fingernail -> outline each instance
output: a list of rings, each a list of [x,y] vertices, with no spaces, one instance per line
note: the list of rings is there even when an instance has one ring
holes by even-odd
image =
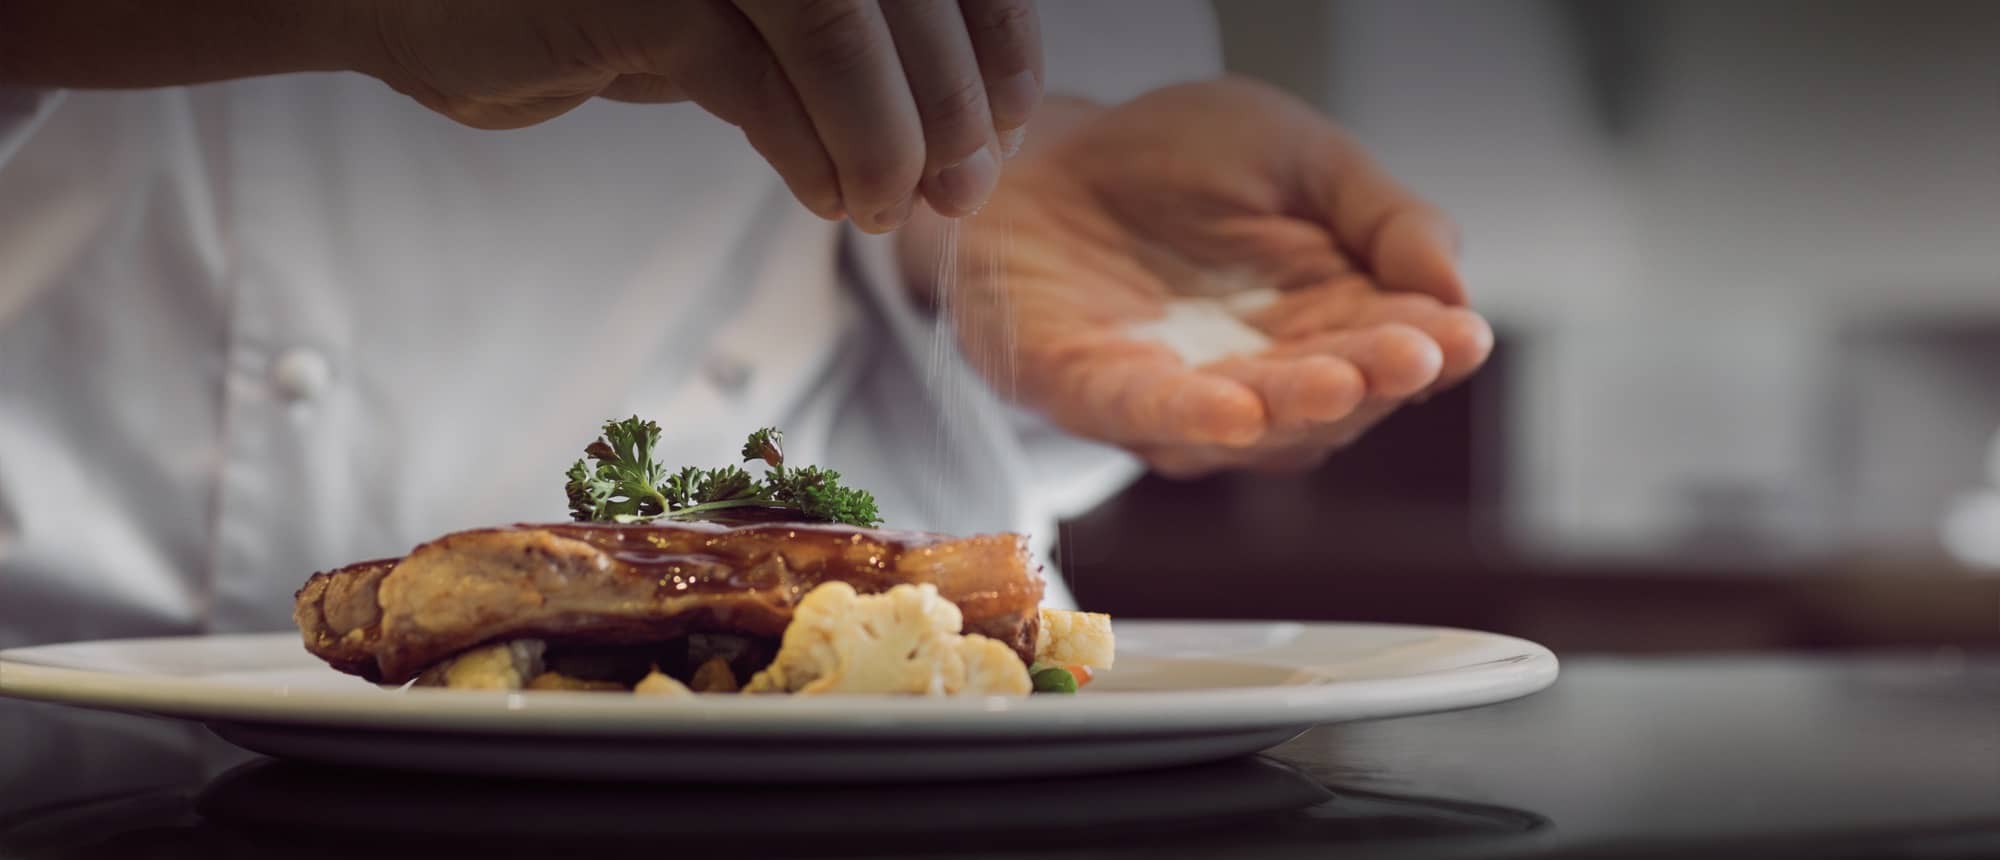
[[[1011,77],[989,84],[987,93],[989,105],[996,128],[1010,129],[1019,127],[1027,122],[1042,95],[1042,86],[1031,71],[1024,71]]]
[[[998,138],[1002,159],[1011,159],[1018,154],[1025,138],[1027,127],[1024,125],[999,133]]]
[[[870,220],[874,229],[880,232],[888,232],[900,226],[907,221],[913,210],[915,200],[914,196],[906,196],[900,203],[888,209],[878,213]]]
[[[927,196],[940,213],[949,217],[957,217],[970,214],[983,204],[996,185],[1000,174],[999,164],[990,147],[983,147],[964,161],[941,171],[935,178],[935,184]]]

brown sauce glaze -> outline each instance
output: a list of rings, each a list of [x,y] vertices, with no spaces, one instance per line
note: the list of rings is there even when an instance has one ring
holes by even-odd
[[[734,526],[720,523],[608,524],[568,522],[506,526],[453,533],[424,544],[398,563],[374,562],[315,575],[299,593],[297,618],[308,648],[342,669],[394,682],[470,646],[512,638],[537,638],[558,644],[627,644],[665,641],[696,632],[778,637],[790,623],[792,609],[806,593],[826,582],[846,582],[862,593],[876,593],[903,584],[933,584],[963,614],[963,629],[1003,641],[1030,660],[1044,583],[1022,536],[1005,533],[964,538],[836,525],[770,522]]]

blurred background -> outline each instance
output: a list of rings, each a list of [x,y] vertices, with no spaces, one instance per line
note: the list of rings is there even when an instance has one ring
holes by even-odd
[[[1228,65],[1326,107],[1401,177],[1447,208],[1465,228],[1468,283],[1500,335],[1493,363],[1468,387],[1397,415],[1316,473],[1291,479],[1239,474],[1186,483],[1150,478],[1062,529],[1060,551],[1081,601],[1130,617],[1299,617],[1462,624],[1530,636],[1559,649],[1636,651],[1915,646],[1940,650],[2000,645],[2000,3],[1608,0],[1217,0]]]

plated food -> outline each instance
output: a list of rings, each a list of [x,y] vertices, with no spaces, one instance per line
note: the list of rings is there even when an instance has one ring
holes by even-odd
[[[660,428],[637,417],[609,423],[566,477],[573,522],[476,529],[441,536],[401,558],[370,561],[312,575],[297,594],[294,613],[307,649],[337,669],[381,683],[485,689],[592,690],[671,695],[714,693],[1001,695],[1073,691],[1114,662],[1115,641],[1108,616],[1042,609],[1044,580],[1021,535],[958,537],[881,529],[872,496],[842,485],[837,471],[786,465],[776,430],[758,430],[744,445],[745,463],[762,465],[759,477],[738,466],[670,471],[652,460]]]
[[[573,521],[465,530],[427,541],[406,555],[314,574],[296,594],[298,634],[210,635],[69,643],[0,650],[0,696],[199,721],[229,743],[267,755],[338,765],[512,776],[737,782],[834,782],[1046,777],[1203,763],[1271,748],[1318,724],[1454,710],[1511,699],[1543,689],[1557,677],[1557,659],[1538,644],[1476,631],[1370,624],[1121,621],[1116,644],[1109,617],[1042,609],[1043,575],[1019,535],[946,536],[882,529],[872,496],[842,484],[837,472],[786,465],[776,432],[753,434],[742,467],[670,472],[651,460],[659,428],[636,419],[609,424],[566,480]],[[1114,660],[1121,665],[1080,696],[1022,695],[1073,691]]]

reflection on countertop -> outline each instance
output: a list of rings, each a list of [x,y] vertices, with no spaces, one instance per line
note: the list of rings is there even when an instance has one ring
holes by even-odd
[[[1220,764],[1156,772],[1072,779],[936,785],[824,787],[672,785],[486,779],[338,769],[269,760],[252,761],[229,770],[195,791],[158,789],[36,812],[10,821],[0,835],[7,856],[90,858],[238,856],[342,857],[369,856],[658,856],[664,850],[719,856],[883,856],[988,851],[1088,850],[1095,847],[1170,853],[1201,844],[1222,852],[1260,845],[1316,845],[1522,834],[1547,823],[1535,814],[1496,806],[1326,787],[1288,764],[1265,758],[1248,758]]]
[[[1774,655],[1619,658],[1565,655],[1563,679],[1543,693],[1500,705],[1434,715],[1322,727],[1258,757],[1201,767],[1076,779],[937,785],[822,787],[624,784],[459,778],[316,767],[250,757],[200,730],[166,722],[0,701],[5,737],[37,740],[0,745],[0,857],[537,856],[664,854],[871,856],[915,854],[1193,856],[1620,856],[1992,856],[2000,849],[2000,652],[1807,657]]]

